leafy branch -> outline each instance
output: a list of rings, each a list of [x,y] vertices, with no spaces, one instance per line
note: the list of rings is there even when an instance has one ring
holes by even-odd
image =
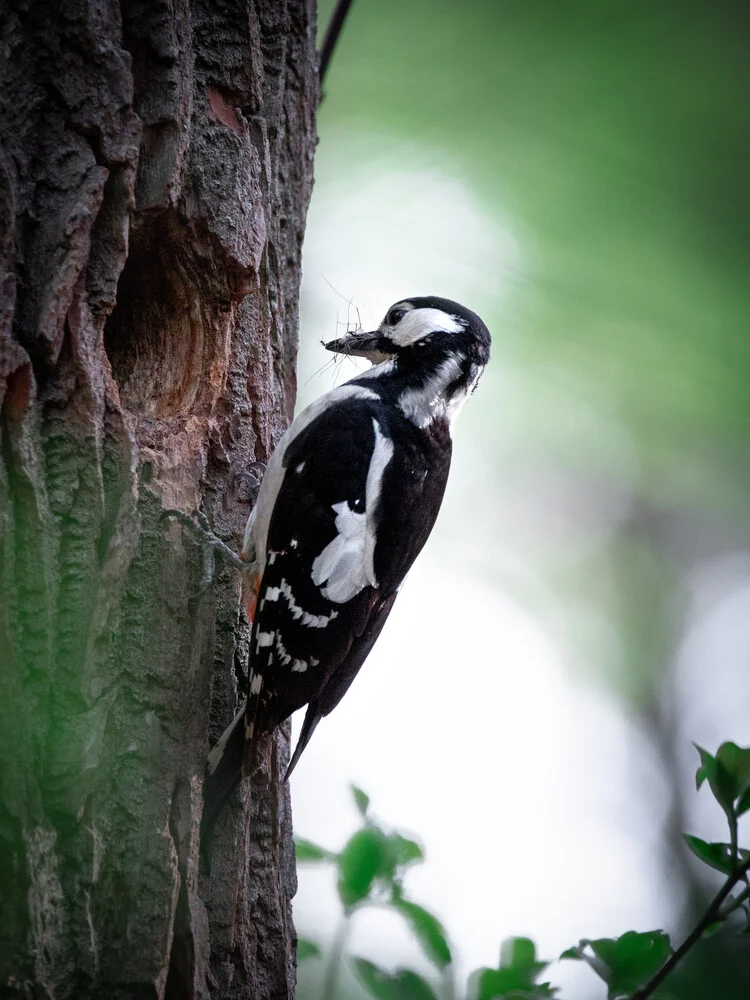
[[[406,872],[411,866],[424,860],[423,848],[414,840],[378,824],[371,815],[369,797],[359,788],[352,786],[352,793],[363,824],[338,853],[304,840],[297,839],[297,861],[311,863],[329,862],[336,865],[338,894],[343,908],[343,916],[335,935],[328,959],[321,997],[325,1000],[334,1000],[347,939],[354,916],[364,908],[385,908],[398,913],[407,925],[430,962],[442,973],[451,965],[452,956],[446,933],[439,919],[407,896],[403,885]],[[437,1000],[433,987],[424,977],[410,970],[399,970],[393,975],[362,958],[354,960],[355,971],[373,997],[403,1000]],[[306,950],[312,942],[303,941]]]
[[[696,774],[696,789],[707,783],[726,816],[729,828],[728,843],[710,843],[692,835],[684,835],[686,845],[700,861],[725,875],[725,881],[683,943],[674,951],[668,935],[661,930],[642,932],[629,931],[617,938],[585,939],[562,953],[560,959],[584,961],[607,985],[607,1000],[648,1000],[702,938],[722,928],[732,917],[743,916],[743,933],[750,933],[750,851],[738,845],[738,819],[750,809],[750,750],[728,742],[720,745],[715,757],[699,746],[700,764]],[[439,994],[452,1000],[455,994],[451,969],[452,955],[444,928],[437,917],[406,896],[403,883],[408,867],[425,859],[419,843],[377,824],[370,813],[368,796],[358,788],[351,789],[364,824],[337,854],[304,840],[296,842],[299,862],[328,862],[337,865],[339,895],[345,912],[329,956],[322,1000],[335,1000],[339,971],[343,963],[347,936],[354,913],[365,907],[385,907],[400,914],[443,981],[440,985],[409,969],[383,970],[365,958],[354,958],[353,967],[364,988],[377,1000],[437,1000]],[[549,1000],[557,995],[558,989],[539,979],[549,964],[537,959],[534,942],[526,938],[511,938],[502,943],[499,967],[478,969],[470,976],[466,994],[469,1000]],[[301,940],[299,957],[321,954],[316,945]]]
[[[750,749],[739,748],[733,743],[723,743],[715,756],[698,746],[701,764],[696,773],[696,790],[707,780],[715,799],[726,813],[730,832],[730,843],[709,843],[689,834],[684,837],[687,846],[702,862],[724,874],[727,878],[700,919],[677,950],[673,951],[668,936],[660,930],[638,934],[631,931],[617,939],[585,940],[562,954],[561,958],[584,960],[608,984],[608,1000],[647,1000],[703,937],[718,930],[733,913],[744,912],[746,928],[750,926],[750,886],[747,881],[750,868],[750,852],[738,847],[738,818],[750,809]],[[735,898],[729,896],[740,881],[746,886]]]
[[[750,890],[746,889],[727,912],[722,914],[722,905],[738,882],[746,878],[750,865],[749,857],[727,880],[710,904],[696,926],[662,967],[656,972],[645,986],[637,990],[632,996],[632,1000],[645,1000],[653,995],[658,987],[705,934],[711,930],[716,923],[723,920],[741,903],[750,898]]]

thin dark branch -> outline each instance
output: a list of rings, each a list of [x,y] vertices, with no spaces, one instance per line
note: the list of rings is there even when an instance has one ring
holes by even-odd
[[[338,0],[336,6],[328,24],[320,52],[319,77],[321,89],[331,60],[332,55],[353,0]]]
[[[646,984],[634,993],[631,1000],[646,1000],[653,995],[655,991],[698,941],[708,927],[720,917],[720,908],[736,884],[744,879],[750,869],[750,857],[742,865],[736,868],[716,895],[695,927],[682,944],[667,961]]]

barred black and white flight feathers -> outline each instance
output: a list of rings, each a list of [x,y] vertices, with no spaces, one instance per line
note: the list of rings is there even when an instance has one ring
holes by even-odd
[[[260,580],[252,636],[247,707],[242,727],[238,717],[211,754],[208,771],[215,771],[224,756],[238,762],[241,739],[250,747],[257,734],[272,730],[298,708],[309,705],[300,739],[287,774],[292,770],[318,722],[338,704],[376,641],[394,602],[399,587],[433,527],[442,500],[451,460],[451,424],[475,386],[489,358],[490,334],[477,315],[449,299],[420,297],[404,300],[392,306],[377,332],[353,332],[325,346],[336,352],[364,356],[375,362],[374,367],[318,399],[295,419],[272,455],[246,530],[243,551],[250,579]],[[250,760],[245,752],[244,772]]]

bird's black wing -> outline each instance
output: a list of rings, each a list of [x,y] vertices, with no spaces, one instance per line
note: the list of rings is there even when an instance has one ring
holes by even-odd
[[[271,730],[297,709],[314,699],[348,654],[354,640],[364,632],[377,595],[363,568],[367,512],[366,507],[367,479],[375,443],[374,421],[367,406],[357,401],[347,401],[323,412],[291,442],[284,457],[285,469],[269,525],[265,566],[258,596],[252,637],[247,718],[250,734]],[[333,589],[322,576],[321,557],[327,558],[334,577]]]
[[[269,731],[306,703],[310,705],[293,763],[297,760],[321,716],[328,714],[345,693],[381,631],[405,573],[429,534],[442,498],[450,452],[436,466],[415,435],[394,434],[388,409],[371,400],[348,400],[323,412],[291,442],[284,457],[285,474],[277,495],[269,527],[265,568],[259,592],[252,638],[246,732],[251,740],[257,733]]]

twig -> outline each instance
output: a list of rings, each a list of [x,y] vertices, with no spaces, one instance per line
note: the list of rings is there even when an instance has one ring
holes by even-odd
[[[732,867],[736,867],[738,862],[738,819],[736,813],[732,810],[729,816],[730,838],[730,852]]]
[[[724,919],[739,908],[739,906],[750,900],[750,887],[747,887],[736,897],[732,901],[730,906],[728,906],[720,916]]]
[[[696,926],[681,945],[647,983],[633,994],[631,1000],[647,1000],[694,946],[708,927],[720,917],[720,909],[725,900],[738,882],[744,879],[750,869],[750,857],[743,864],[734,870],[711,902]]]
[[[319,77],[321,89],[331,60],[332,55],[353,0],[338,0],[336,6],[327,26],[320,54]]]

